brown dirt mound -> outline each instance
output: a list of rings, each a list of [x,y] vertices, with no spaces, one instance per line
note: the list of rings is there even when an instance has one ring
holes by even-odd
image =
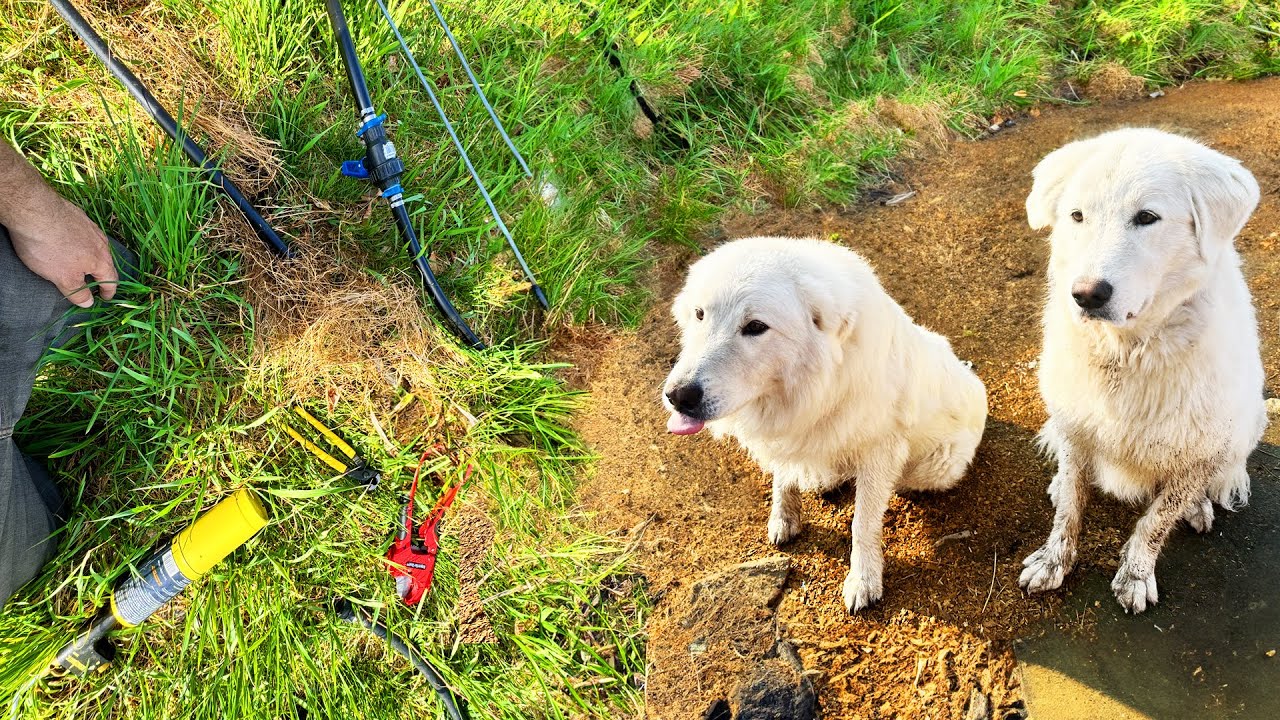
[[[1144,79],[1134,75],[1125,66],[1112,62],[1101,64],[1090,76],[1085,85],[1085,95],[1091,99],[1101,101],[1135,100],[1146,94],[1146,83]]]
[[[1239,241],[1261,319],[1269,390],[1280,368],[1276,320],[1280,305],[1279,160],[1273,151],[1280,126],[1280,79],[1241,84],[1200,84],[1169,92],[1167,98],[1052,111],[982,141],[954,143],[945,154],[904,169],[919,194],[906,204],[847,212],[779,210],[761,217],[733,217],[723,223],[724,238],[761,234],[818,235],[850,245],[873,261],[886,288],[917,321],[950,337],[959,356],[971,360],[988,387],[991,413],[987,432],[969,477],[950,494],[915,494],[894,499],[885,521],[885,598],[871,610],[851,618],[842,606],[841,587],[847,569],[853,492],[805,499],[806,526],[799,538],[782,549],[794,563],[776,616],[815,676],[824,718],[959,718],[974,688],[988,695],[996,718],[1014,711],[1021,694],[1010,642],[1050,620],[1063,632],[1088,632],[1091,618],[1061,616],[1061,594],[1027,599],[1016,586],[1022,558],[1044,540],[1052,516],[1045,490],[1053,468],[1036,455],[1032,437],[1045,418],[1035,378],[1047,243],[1025,223],[1023,206],[1032,168],[1043,155],[1070,140],[1123,125],[1155,125],[1196,135],[1248,165],[1264,188],[1261,206]],[[657,598],[649,629],[648,716],[655,718],[697,718],[716,700],[730,697],[735,676],[731,643],[713,638],[693,656],[681,625],[694,581],[719,567],[775,554],[764,538],[770,492],[763,474],[735,446],[705,437],[668,437],[658,390],[679,349],[666,302],[660,303],[636,332],[599,336],[566,351],[590,360],[591,406],[579,427],[602,458],[582,497],[603,530],[625,533],[642,526],[637,553]],[[1111,572],[1137,511],[1100,498],[1090,507],[1076,576]],[[653,287],[658,298],[674,296],[691,256],[674,252],[656,269]]]

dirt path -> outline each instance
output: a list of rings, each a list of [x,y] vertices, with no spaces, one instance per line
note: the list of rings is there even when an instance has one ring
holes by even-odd
[[[870,206],[848,212],[771,212],[762,216],[730,218],[722,228],[726,239],[760,233],[833,237],[868,256],[888,290],[917,321],[951,338],[959,357],[971,360],[988,387],[991,413],[987,433],[969,477],[950,494],[895,498],[886,519],[885,599],[875,608],[851,619],[841,604],[841,584],[847,571],[853,492],[805,499],[806,530],[782,550],[794,563],[777,614],[814,677],[824,718],[961,718],[973,687],[989,695],[997,718],[1017,707],[1020,694],[1010,641],[1050,617],[1062,632],[1089,631],[1089,616],[1060,617],[1061,596],[1027,599],[1016,586],[1022,558],[1045,538],[1051,513],[1045,490],[1052,468],[1037,457],[1031,439],[1045,417],[1034,379],[1047,243],[1026,225],[1023,207],[1032,168],[1044,154],[1070,140],[1123,125],[1155,125],[1196,135],[1250,167],[1264,191],[1261,207],[1238,241],[1261,317],[1269,392],[1276,390],[1280,367],[1277,321],[1280,304],[1280,152],[1280,78],[1245,84],[1201,84],[1171,91],[1160,99],[1052,111],[979,142],[957,142],[940,157],[905,168],[902,174],[919,195],[898,207]],[[668,437],[657,391],[679,349],[667,308],[690,259],[686,255],[663,262],[653,281],[658,305],[637,332],[576,344],[571,354],[583,360],[592,402],[579,427],[602,458],[583,498],[604,530],[628,533],[646,521],[638,553],[658,603],[650,625],[649,717],[700,718],[713,700],[727,697],[738,669],[731,646],[712,637],[705,652],[690,654],[691,635],[679,625],[693,581],[717,567],[778,553],[764,541],[769,494],[767,481],[735,446],[700,435],[689,438]],[[1135,510],[1101,500],[1090,507],[1076,576],[1114,572],[1116,554],[1136,515]],[[973,536],[938,544],[941,537],[963,531]]]

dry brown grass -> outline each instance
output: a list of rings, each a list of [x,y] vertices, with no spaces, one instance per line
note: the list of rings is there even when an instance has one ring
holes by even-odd
[[[909,137],[908,152],[928,151],[935,152],[940,150],[955,137],[947,123],[948,113],[944,107],[936,103],[909,104],[892,97],[881,97],[876,100],[875,114],[882,123],[898,128],[905,132]]]
[[[1134,75],[1124,66],[1114,62],[1107,62],[1098,66],[1089,77],[1084,88],[1085,95],[1090,99],[1102,101],[1137,99],[1145,95],[1146,81],[1142,78]]]

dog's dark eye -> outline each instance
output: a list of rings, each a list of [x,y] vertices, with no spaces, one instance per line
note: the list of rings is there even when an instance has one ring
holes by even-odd
[[[1149,211],[1144,210],[1139,212],[1134,216],[1133,221],[1136,225],[1144,226],[1153,224],[1160,219],[1157,215]]]
[[[1071,217],[1074,222],[1078,223],[1083,222],[1084,217],[1081,211],[1076,210],[1071,213]]]
[[[695,316],[697,320],[701,321],[704,317],[704,312],[702,308],[695,308]]]
[[[748,336],[757,336],[762,334],[770,328],[764,323],[757,320],[752,320],[742,328],[742,334]]]

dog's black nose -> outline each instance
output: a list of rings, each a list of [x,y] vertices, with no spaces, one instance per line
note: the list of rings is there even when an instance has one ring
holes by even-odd
[[[1072,288],[1072,296],[1079,307],[1088,310],[1096,310],[1106,305],[1113,293],[1114,289],[1112,285],[1104,279],[1095,281],[1077,281]]]
[[[667,398],[675,409],[684,415],[693,415],[698,412],[703,398],[703,390],[696,382],[677,387],[667,393]]]

